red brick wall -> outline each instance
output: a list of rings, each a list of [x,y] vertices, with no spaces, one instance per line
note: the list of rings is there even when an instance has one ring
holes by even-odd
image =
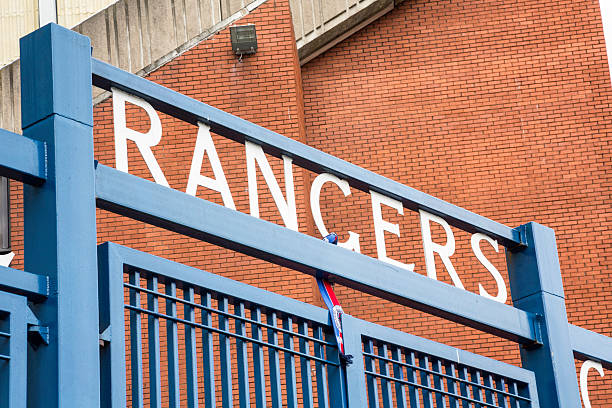
[[[299,69],[287,1],[270,0],[237,23],[257,25],[259,51],[239,62],[232,52],[227,28],[150,74],[147,78],[192,97],[408,185],[513,227],[532,220],[556,229],[570,322],[611,336],[610,219],[610,102],[611,89],[597,1],[531,2],[493,2],[405,1],[391,12]],[[309,277],[99,210],[99,242],[110,240],[312,303],[321,303]],[[519,361],[516,345],[338,286],[338,295],[347,313],[512,363]],[[345,239],[348,230],[360,233],[362,253],[376,257],[371,205],[368,195],[354,190],[347,199],[332,185],[323,189],[322,210],[327,227]],[[153,150],[172,188],[185,191],[198,128],[161,114],[163,138]],[[405,263],[416,263],[415,272],[425,274],[418,214],[406,210],[403,216],[388,208],[383,213],[386,220],[400,224],[401,238],[386,233],[388,255]],[[237,209],[249,213],[244,146],[213,136]],[[471,253],[469,235],[454,228],[457,250],[452,260],[467,290],[478,293],[478,283],[495,294],[495,282]],[[95,107],[96,159],[114,167],[111,99]],[[300,231],[317,235],[312,224],[307,193],[313,174],[294,168]],[[603,381],[591,376],[593,406],[605,406],[612,391],[610,372]],[[283,224],[260,176],[261,218]],[[152,179],[133,143],[129,144],[130,173]],[[133,129],[148,130],[148,119],[137,109],[129,109],[128,122]],[[506,276],[504,256],[483,242],[483,251]],[[220,194],[200,188],[197,196],[221,204]],[[20,248],[22,230],[19,217],[14,219],[14,245]],[[269,157],[283,189],[281,160]],[[448,275],[437,258],[438,279],[450,283]],[[434,238],[442,241],[441,229],[433,225]],[[202,173],[212,175],[205,159]],[[16,195],[15,214],[20,214]],[[17,267],[22,259],[18,248]]]
[[[148,79],[292,138],[303,140],[303,108],[301,103],[297,57],[287,2],[266,2],[236,24],[255,23],[257,31],[259,48],[256,54],[245,56],[241,63],[232,52],[228,29],[223,30],[147,76]],[[307,301],[312,300],[312,285],[309,277],[261,262],[153,227],[112,215],[100,212],[98,231],[100,242],[110,240],[266,288],[292,294],[296,298]],[[198,128],[160,113],[163,131],[162,139],[153,151],[171,187],[182,191],[186,190]],[[244,146],[213,134],[213,138],[238,211],[249,213],[245,153]],[[95,107],[95,137],[96,157],[104,164],[115,166],[113,139],[112,98]],[[258,168],[261,218],[283,224]],[[303,173],[298,167],[294,172],[300,229],[307,233],[309,222],[306,218]],[[130,173],[153,180],[134,143],[128,141]],[[138,107],[127,112],[128,126],[144,132],[148,130],[149,120]],[[200,186],[198,196],[222,205],[221,194]],[[281,160],[269,157],[272,166],[284,192],[284,180]],[[201,173],[213,177],[206,154]]]
[[[309,145],[510,226],[535,221],[551,227],[556,231],[570,322],[612,336],[611,213],[611,89],[598,1],[404,1],[391,12],[304,66],[302,71],[307,139]],[[402,308],[364,297],[351,290],[340,290],[340,298],[348,312],[410,330],[411,332],[509,361],[518,357],[513,345],[470,333],[458,337],[462,330],[436,319],[425,318]],[[362,249],[365,254],[376,256],[369,203],[365,196],[349,204],[341,199],[342,195],[333,185],[327,195],[343,204],[327,202],[329,228],[345,235],[347,230],[363,233]],[[387,234],[391,256],[404,262],[416,262],[416,272],[425,273],[418,219],[413,213],[399,216],[391,209],[387,219],[400,223],[402,237],[398,240]],[[478,281],[494,294],[494,281],[472,255],[467,234],[456,233],[458,249],[453,262],[467,290],[478,292]],[[612,381],[609,376],[591,391],[593,406],[604,406],[612,400]],[[504,255],[497,255],[485,242],[481,246],[505,276]],[[438,276],[449,283],[445,269],[437,259]],[[595,384],[595,372],[589,383]]]

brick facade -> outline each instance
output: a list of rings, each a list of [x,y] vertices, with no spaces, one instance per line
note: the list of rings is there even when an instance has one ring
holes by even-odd
[[[148,79],[405,184],[513,227],[532,220],[550,226],[556,231],[570,322],[612,337],[611,212],[611,86],[597,1],[484,2],[404,1],[401,5],[301,68],[298,63],[288,1],[269,0],[237,23],[257,25],[259,51],[239,62],[232,52],[227,28],[153,72]],[[98,233],[100,242],[113,241],[312,303],[321,304],[310,277],[99,210]],[[515,364],[519,363],[518,348],[513,344],[340,286],[336,291],[347,313]],[[344,241],[349,230],[359,233],[362,253],[376,257],[370,198],[356,189],[346,199],[333,185],[325,185],[321,199],[323,216],[329,231],[336,231]],[[161,114],[163,139],[153,150],[172,188],[185,191],[198,128]],[[425,274],[418,214],[385,208],[384,219],[400,224],[401,238],[386,234],[388,256],[406,263],[416,263],[415,272]],[[249,213],[244,146],[212,135],[238,210]],[[452,261],[466,289],[478,293],[478,283],[494,294],[495,282],[471,253],[470,235],[454,228],[457,249]],[[94,107],[96,159],[114,167],[112,104],[111,98]],[[293,167],[300,231],[317,236],[310,214],[308,191],[313,174]],[[590,379],[592,405],[603,407],[612,400],[612,372],[602,380],[593,372]],[[283,224],[270,194],[260,177],[261,218]],[[21,258],[20,191],[14,182],[14,242],[20,265]],[[129,144],[130,173],[152,179],[134,144]],[[505,255],[482,242],[483,252],[505,276]],[[137,109],[129,109],[128,126],[146,132],[149,120]],[[200,187],[197,196],[222,204],[220,194]],[[268,157],[283,189],[282,161]],[[451,283],[438,258],[438,279]],[[213,176],[205,158],[202,173]],[[443,240],[443,231],[434,228],[435,239]]]
[[[610,194],[611,178],[612,93],[598,1],[482,2],[404,1],[400,6],[302,68],[307,144],[512,227],[534,220],[555,229],[570,322],[610,336],[612,332],[612,285],[610,247],[612,240]],[[470,334],[457,336],[461,331],[438,319],[417,317],[395,305],[381,311],[373,298],[365,306],[362,295],[346,290],[339,295],[349,311],[368,318],[370,310],[376,310],[376,319],[431,338],[499,358],[514,359],[513,346]],[[393,209],[388,218],[400,222],[402,238],[387,241],[393,258],[416,263],[416,272],[425,274],[418,218],[413,214],[398,216]],[[328,215],[331,230],[363,232],[362,252],[376,256],[369,203],[364,199],[342,206],[343,217]],[[467,290],[478,293],[478,281],[494,294],[494,282],[471,253],[468,234],[456,231],[457,253],[451,258]],[[604,406],[612,400],[612,382],[593,373],[589,384],[601,384],[591,392],[593,406]],[[498,255],[484,242],[483,251],[504,274],[504,254]],[[437,260],[438,276],[450,282],[443,265]],[[342,194],[330,188],[336,199]],[[411,319],[397,319],[408,314]]]

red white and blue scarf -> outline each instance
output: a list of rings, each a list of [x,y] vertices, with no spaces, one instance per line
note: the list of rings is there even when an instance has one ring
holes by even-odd
[[[345,354],[344,341],[342,327],[342,316],[344,312],[338,301],[331,284],[328,280],[317,277],[317,283],[322,297],[329,311],[335,336],[341,356],[346,363],[350,364],[352,356]],[[338,241],[338,237],[334,232],[323,238],[323,240],[332,244],[336,245]]]

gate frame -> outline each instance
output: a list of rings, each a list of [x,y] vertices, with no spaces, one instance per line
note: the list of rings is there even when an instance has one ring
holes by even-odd
[[[100,406],[99,349],[95,206],[247,254],[312,275],[322,276],[350,287],[521,343],[522,365],[535,373],[540,402],[544,407],[575,407],[581,405],[573,357],[589,356],[612,368],[612,339],[568,324],[554,231],[533,222],[513,229],[368,171],[92,58],[89,38],[52,23],[21,39],[21,79],[22,123],[24,137],[1,130],[0,175],[24,181],[24,230],[25,270],[48,278],[48,298],[32,308],[49,330],[49,344],[28,355],[28,406],[36,407]],[[401,201],[407,209],[427,211],[468,232],[480,232],[499,240],[507,249],[507,260],[514,308],[328,244],[321,241],[98,164],[94,165],[91,83],[108,91],[113,86],[145,99],[157,109],[193,124],[206,122],[215,133],[242,143],[248,141],[261,145],[269,155],[291,157],[295,164],[317,173],[328,172],[348,181],[355,189],[375,191]],[[9,268],[19,279],[0,277],[0,286],[11,291],[23,291],[31,274]],[[261,241],[261,236],[276,236],[274,242]],[[397,289],[398,276],[407,284]],[[146,202],[137,198],[140,193],[151,199]]]

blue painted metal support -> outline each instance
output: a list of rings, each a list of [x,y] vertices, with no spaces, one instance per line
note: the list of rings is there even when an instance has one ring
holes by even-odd
[[[125,339],[125,324],[123,278],[123,274],[110,273],[121,264],[121,257],[114,251],[108,250],[108,246],[99,246],[98,251],[98,274],[100,306],[99,315],[99,333],[111,328],[111,341],[100,350],[101,381],[100,385],[101,395],[101,407],[106,408],[127,406],[126,389],[127,378],[126,371],[126,353],[123,341],[117,339]]]
[[[207,123],[213,132],[241,143],[247,140],[261,145],[264,151],[276,157],[287,156],[293,159],[294,164],[317,173],[327,172],[347,181],[354,187],[368,193],[371,190],[401,201],[405,207],[415,211],[423,210],[440,216],[452,225],[472,233],[480,232],[495,238],[503,245],[511,248],[525,244],[518,231],[479,215],[377,174],[308,146],[191,98],[93,58],[93,84],[107,91],[114,87],[147,100],[155,109],[195,125],[199,122]]]
[[[104,209],[259,258],[315,276],[322,273],[328,279],[349,287],[402,304],[521,343],[533,343],[536,339],[534,329],[534,315],[478,295],[383,262],[376,259],[331,245],[320,240],[283,227],[171,189],[97,163],[96,170],[96,189],[97,205]],[[260,238],[275,236],[276,240],[266,240]]]
[[[612,338],[570,324],[569,328],[571,345],[574,352],[574,356],[581,360],[592,360],[600,362],[604,368],[612,370]]]
[[[524,368],[531,370],[535,373],[540,401],[543,407],[575,408],[580,406],[580,399],[566,313],[563,287],[554,231],[547,227],[534,223],[528,223],[520,227],[528,242],[528,247],[516,252],[507,252],[507,260],[513,304],[519,308],[542,316],[542,321],[540,325],[542,345],[533,347],[521,347],[521,355]]]
[[[130,345],[130,353],[131,365],[135,368],[131,370],[131,403],[134,408],[144,408],[143,381],[142,341],[142,330],[141,313],[131,310],[129,315],[130,329],[129,333]],[[140,291],[131,290],[129,296],[129,302],[131,306],[140,307],[141,304]],[[132,271],[129,277],[130,284],[136,286],[140,286],[140,276],[138,271]],[[169,351],[168,366],[172,366],[171,350],[173,349],[172,337],[168,334],[168,347]],[[173,378],[169,375],[169,382]]]
[[[342,322],[345,345],[345,354],[353,356],[353,363],[345,367],[346,383],[347,406],[352,408],[359,407],[368,407],[368,396],[364,371],[365,363],[363,354],[361,330],[357,319],[347,314],[343,314],[342,318]]]
[[[38,187],[24,185],[24,242],[26,270],[49,277],[49,299],[34,308],[44,325],[49,325],[50,344],[39,348],[29,359],[29,372],[38,374],[29,378],[28,407],[98,407],[100,402],[98,299],[97,290],[96,237],[93,160],[93,121],[91,97],[91,48],[89,38],[54,24],[50,24],[21,39],[21,82],[22,122],[24,136],[45,143],[47,148],[47,182]]]
[[[252,346],[254,383],[255,399],[255,404],[256,408],[263,408],[267,406],[265,364],[263,347],[254,342]],[[262,314],[259,307],[253,307],[251,310],[251,319],[256,322],[251,325],[252,335],[253,339],[257,341],[263,341],[263,331],[261,327],[262,319]]]
[[[0,175],[29,184],[38,186],[43,184],[46,179],[46,147],[43,142],[31,139],[0,128],[0,139],[2,142],[2,149],[0,149]]]
[[[31,301],[38,302],[45,300],[49,293],[48,283],[49,279],[47,276],[30,273],[8,267],[0,266],[0,290],[25,296]]]

